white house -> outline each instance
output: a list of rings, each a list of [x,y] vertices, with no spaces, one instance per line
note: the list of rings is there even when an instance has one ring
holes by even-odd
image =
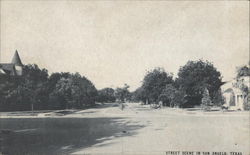
[[[221,87],[222,92],[225,100],[225,103],[224,105],[226,108],[227,106],[229,110],[244,110],[244,100],[246,101],[247,94],[241,90],[237,84],[238,83],[239,83],[243,84],[249,88],[249,84],[250,80],[249,76],[242,76],[240,78],[225,82]]]

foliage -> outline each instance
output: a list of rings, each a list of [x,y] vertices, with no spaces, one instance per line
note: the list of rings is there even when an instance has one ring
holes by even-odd
[[[208,108],[211,104],[212,103],[211,99],[209,95],[209,93],[206,87],[203,92],[203,93],[202,97],[203,95],[202,100],[202,106],[204,110],[208,110]]]
[[[138,87],[136,90],[131,93],[131,100],[134,102],[139,102],[144,100],[142,99],[146,98],[142,95],[144,95],[142,92],[142,87]]]
[[[214,92],[214,96],[213,94],[214,97],[212,101],[213,103],[213,105],[220,106],[222,106],[225,102],[225,100],[222,94],[221,88],[220,90],[219,88],[217,92]]]
[[[1,81],[3,96],[0,98],[4,98],[2,103],[1,106],[1,110],[5,110],[9,109],[14,110],[30,110],[31,104],[36,104],[37,109],[38,108],[43,108],[47,106],[46,104],[48,99],[47,87],[47,83],[48,73],[46,69],[41,69],[36,65],[26,65],[23,69],[23,76],[17,76],[1,75],[2,79],[3,78],[5,77],[5,81]]]
[[[86,78],[77,73],[76,74],[64,73],[54,73],[49,76],[47,69],[40,69],[36,64],[23,66],[23,76],[11,76],[4,74],[0,74],[0,107],[1,111],[29,110],[34,106],[34,110],[47,109],[53,109],[76,108],[80,108],[92,105],[95,101],[97,95],[97,91],[94,85]]]
[[[63,108],[82,108],[88,106],[95,103],[95,98],[97,94],[97,91],[93,84],[87,79],[79,74],[77,72],[76,74],[72,74],[66,78],[62,78],[58,81],[54,90],[51,94],[50,96],[56,98],[61,98],[61,100]]]
[[[115,91],[115,96],[118,101],[123,102],[130,100],[130,93],[128,89],[130,87],[126,84],[124,84],[124,86],[120,88],[119,86]]]
[[[244,101],[243,106],[244,110],[248,110],[249,112],[250,108],[250,91],[248,94],[244,99]]]
[[[186,99],[186,95],[184,91],[180,90],[177,90],[174,95],[174,99],[173,97],[171,105],[175,106],[173,107],[178,107],[183,108],[187,101]]]
[[[182,105],[186,102],[185,97],[185,93],[183,91],[179,90],[172,85],[173,84],[169,84],[165,86],[167,87],[162,91],[161,95],[160,95],[158,100],[163,102],[163,106],[176,107],[182,107]]]
[[[198,61],[190,61],[184,66],[180,68],[178,74],[178,78],[176,81],[179,88],[180,89],[181,89],[185,92],[187,96],[186,97],[187,101],[185,105],[182,106],[187,107],[191,107],[195,105],[200,105],[204,88],[207,88],[210,94],[211,100],[213,100],[215,96],[214,96],[219,89],[222,84],[221,77],[222,79],[220,72],[214,67],[212,63],[205,61],[200,60]]]
[[[241,89],[245,96],[246,95],[247,95],[249,90],[248,86],[249,84],[248,82],[250,81],[244,81],[244,77],[245,77],[249,78],[250,74],[250,68],[248,66],[244,66],[242,67],[237,68],[237,72],[236,83],[232,84],[234,85],[234,87]]]
[[[233,86],[240,89],[243,93],[244,98],[243,103],[244,110],[250,110],[250,105],[249,101],[250,97],[249,96],[250,92],[249,85],[250,68],[248,66],[245,66],[237,68],[237,72],[236,83],[233,84]]]
[[[173,100],[175,96],[175,94],[177,91],[178,90],[174,87],[173,86],[172,84],[167,84],[166,86],[162,91],[158,98],[159,101],[162,101],[163,105],[164,106],[168,106],[172,107],[174,106],[173,104]]]
[[[154,70],[147,72],[146,76],[144,77],[142,86],[140,92],[143,94],[139,96],[141,97],[144,104],[148,99],[149,103],[159,102],[158,101],[160,96],[162,92],[166,87],[167,84],[171,84],[174,82],[172,74],[165,72],[166,71],[162,68],[155,68]]]
[[[237,78],[244,76],[250,76],[250,68],[249,67],[245,65],[245,66],[237,68]]]
[[[106,102],[110,102],[109,103],[115,102],[115,90],[111,88],[104,88],[100,90],[98,90],[98,94],[97,101],[102,103]]]

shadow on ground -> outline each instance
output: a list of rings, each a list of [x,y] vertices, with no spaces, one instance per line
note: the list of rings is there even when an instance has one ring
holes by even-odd
[[[81,149],[95,145],[101,144],[105,141],[116,138],[126,136],[131,136],[136,134],[136,130],[145,127],[142,125],[138,124],[138,122],[133,122],[133,124],[126,122],[126,118],[105,118],[100,118],[8,118],[0,119],[0,152],[7,155],[24,154],[64,154],[68,154],[76,150]]]

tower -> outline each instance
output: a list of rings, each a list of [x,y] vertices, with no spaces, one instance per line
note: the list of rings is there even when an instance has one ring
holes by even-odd
[[[14,66],[15,72],[16,70],[16,75],[20,75],[18,76],[22,75],[23,69],[23,65],[20,58],[17,50],[16,50],[14,55],[12,59],[12,62],[11,62]]]

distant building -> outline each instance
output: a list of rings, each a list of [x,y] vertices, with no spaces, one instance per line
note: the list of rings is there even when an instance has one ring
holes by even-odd
[[[16,50],[15,53],[12,59],[11,63],[0,63],[0,74],[6,74],[14,76],[21,76],[23,73],[23,65],[19,56],[18,52]]]
[[[228,107],[229,110],[244,110],[244,101],[246,101],[247,95],[240,87],[239,84],[247,86],[249,89],[250,77],[248,76],[242,76],[242,77],[224,83],[221,87],[222,92],[225,100],[225,102],[224,106]]]

